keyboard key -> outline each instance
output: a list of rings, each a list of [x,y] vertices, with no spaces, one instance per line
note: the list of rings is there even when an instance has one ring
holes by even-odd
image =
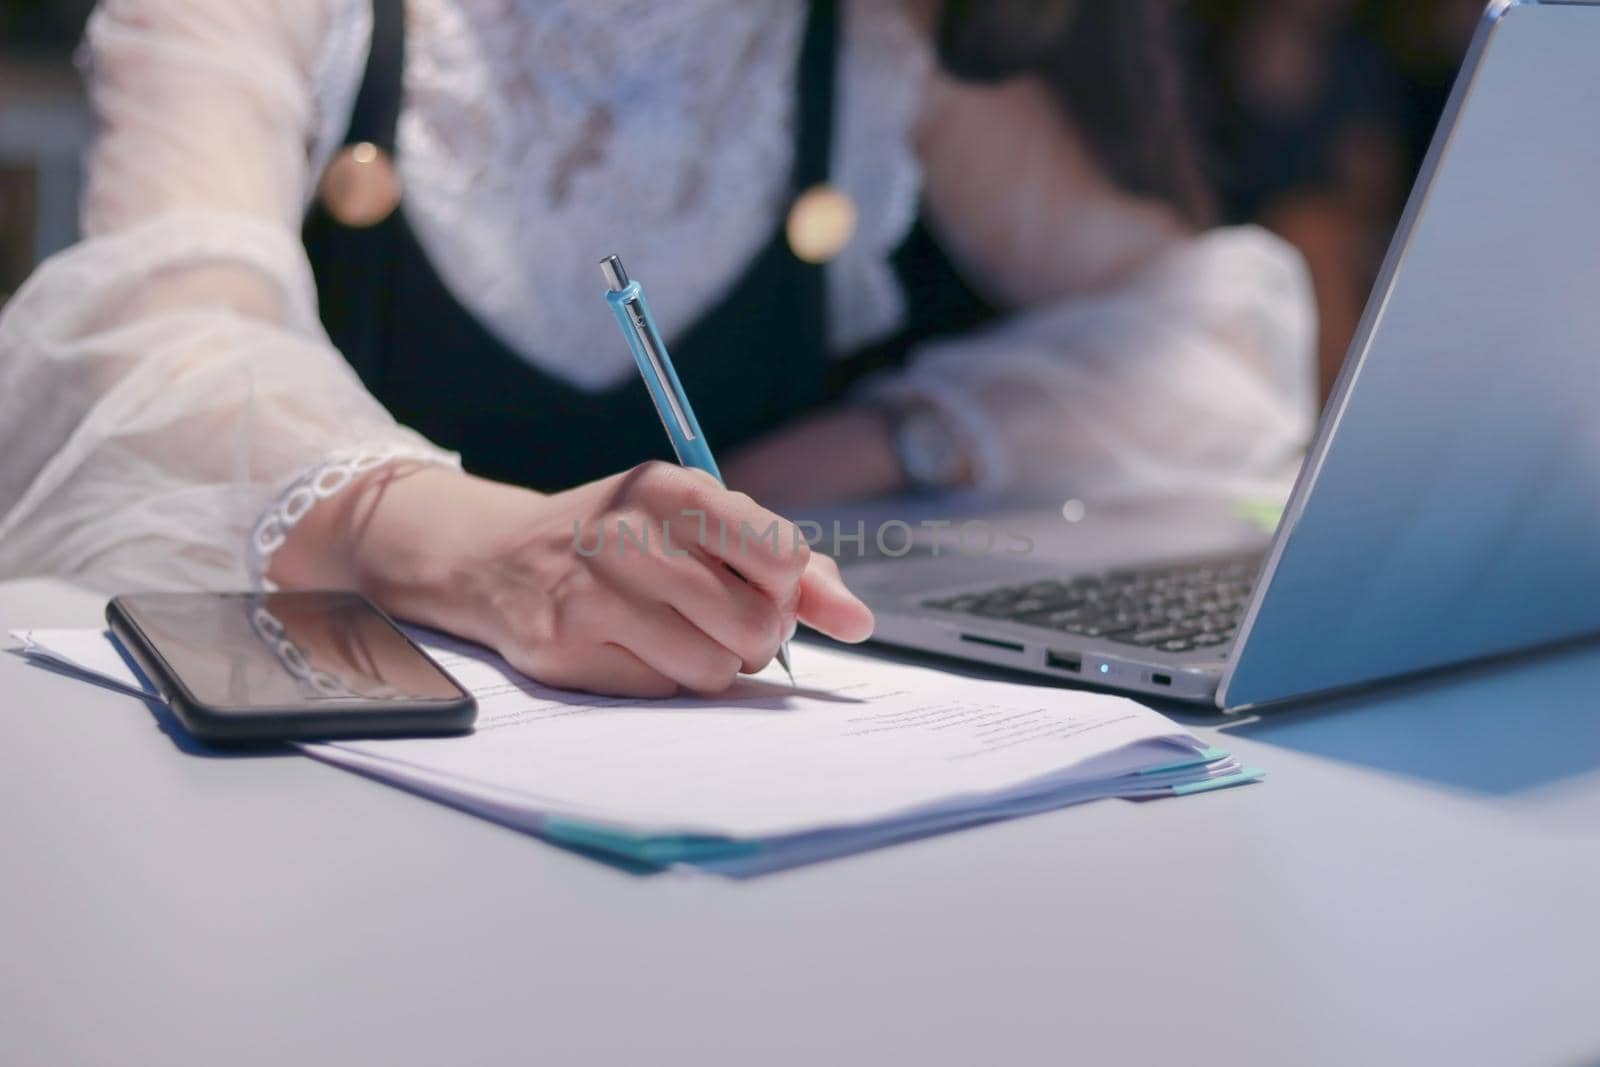
[[[1080,610],[1067,609],[1059,611],[1043,611],[1019,617],[1017,621],[1032,625],[1056,629],[1060,629],[1070,624],[1087,621]]]
[[[1129,643],[1144,646],[1153,646],[1171,640],[1190,637],[1193,632],[1182,628],[1174,627],[1162,627],[1158,628],[1135,631],[1121,638]]]
[[[1106,637],[1120,631],[1113,627],[1096,623],[1068,623],[1061,628],[1066,632],[1087,637]]]

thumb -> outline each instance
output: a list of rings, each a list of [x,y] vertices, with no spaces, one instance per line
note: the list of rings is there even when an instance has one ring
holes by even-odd
[[[874,620],[871,610],[846,587],[834,559],[814,552],[809,559],[799,587],[798,617],[801,622],[832,638],[849,643],[859,643],[872,635]]]

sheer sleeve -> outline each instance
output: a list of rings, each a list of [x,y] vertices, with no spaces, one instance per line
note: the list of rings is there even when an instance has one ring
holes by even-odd
[[[87,48],[91,94],[100,129],[90,156],[82,243],[43,265],[0,316],[0,576],[57,572],[101,588],[240,586],[258,578],[285,527],[359,471],[400,456],[440,463],[455,459],[401,426],[367,393],[319,326],[313,280],[298,237],[318,141],[318,81],[341,56],[348,80],[359,72],[359,45],[346,0],[106,0],[91,20]]]
[[[1315,413],[1315,310],[1306,270],[1296,250],[1262,230],[1246,227],[1218,230],[1185,241],[1114,288],[1031,309],[977,334],[931,344],[916,354],[906,372],[867,383],[869,395],[917,399],[938,408],[973,450],[979,490],[1026,498],[1100,500],[1166,493],[1242,495],[1285,492],[1309,439]]]

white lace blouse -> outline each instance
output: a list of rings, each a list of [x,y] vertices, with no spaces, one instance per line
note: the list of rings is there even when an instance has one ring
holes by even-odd
[[[402,457],[449,463],[455,458],[392,421],[326,340],[298,231],[319,174],[341,140],[365,65],[371,0],[104,0],[91,23],[86,54],[100,133],[91,155],[82,244],[44,264],[0,319],[0,576],[58,572],[104,588],[234,586],[256,580],[287,527],[362,470]],[[407,216],[453,294],[516,353],[580,388],[604,390],[635,371],[596,292],[598,255],[620,249],[637,276],[654,279],[655,308],[670,342],[727,291],[782,221],[794,140],[794,86],[804,0],[408,0],[409,39],[398,147]],[[980,488],[1014,495],[1100,497],[1180,488],[1240,492],[1292,469],[1311,427],[1313,322],[1307,281],[1295,253],[1261,231],[1242,229],[1202,235],[1112,291],[1032,310],[978,336],[940,341],[874,390],[916,395],[942,408],[979,446]],[[905,304],[887,259],[913,223],[921,180],[911,136],[931,55],[922,33],[894,0],[847,2],[833,179],[858,205],[858,232],[826,270],[833,347],[840,353],[894,330]],[[614,221],[625,216],[650,225],[622,233]]]

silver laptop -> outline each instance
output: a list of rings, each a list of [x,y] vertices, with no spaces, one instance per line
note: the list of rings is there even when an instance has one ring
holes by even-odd
[[[901,559],[847,563],[852,584],[879,614],[878,641],[1107,687],[1238,709],[1374,682],[1600,632],[1600,0],[1491,4],[1463,67],[1337,386],[1276,532],[1268,536],[1237,516],[1173,503],[1166,514],[1102,514],[1073,525],[1060,516],[995,518],[994,526],[1044,548],[1024,561],[919,550]],[[1179,550],[1164,536],[1176,529],[1188,540]]]

